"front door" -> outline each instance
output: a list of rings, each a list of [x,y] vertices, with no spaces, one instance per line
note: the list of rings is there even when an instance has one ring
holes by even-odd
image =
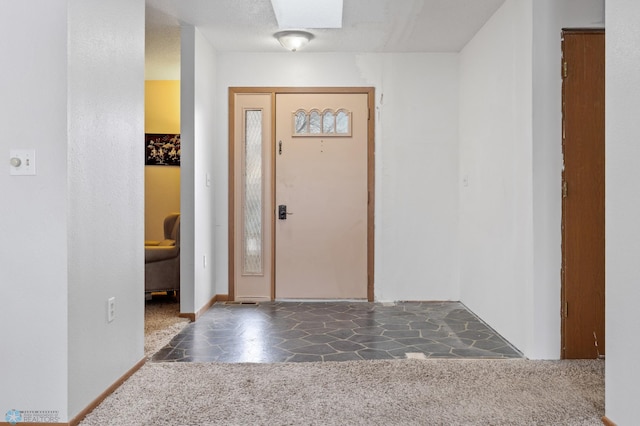
[[[562,358],[594,358],[605,355],[605,201],[604,197],[605,177],[604,161],[605,147],[605,38],[603,30],[563,31],[563,152],[564,158],[562,216],[562,269],[563,275],[562,302]]]
[[[366,299],[373,302],[374,214],[374,181],[373,118],[370,114],[373,104],[373,88],[306,89],[298,88],[230,88],[229,200],[229,299],[236,301],[255,301],[280,299]]]
[[[276,161],[275,198],[276,202],[275,251],[275,294],[277,299],[367,299],[367,223],[368,201],[367,161],[368,143],[368,94],[290,94],[276,94]]]

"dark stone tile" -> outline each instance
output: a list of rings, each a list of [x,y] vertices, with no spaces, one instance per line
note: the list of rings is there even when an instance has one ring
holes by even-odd
[[[346,321],[333,321],[325,322],[324,326],[328,328],[339,329],[351,329],[356,328],[359,326],[353,321],[348,320]]]
[[[398,342],[403,344],[407,346],[414,345],[418,345],[423,344],[427,342],[424,338],[416,337],[412,337],[408,338],[400,338],[394,339]]]
[[[318,362],[323,361],[323,357],[318,355],[300,354],[294,354],[294,355],[285,361],[290,362]]]
[[[356,361],[364,359],[354,352],[344,352],[341,353],[325,355],[322,357],[324,362],[339,361]]]
[[[406,345],[404,345],[395,340],[387,340],[389,341],[372,342],[364,344],[367,347],[371,349],[382,350],[387,351],[402,348],[406,348]]]
[[[394,359],[394,357],[386,351],[369,349],[364,349],[357,352],[362,358],[367,360],[388,359]]]
[[[456,334],[460,337],[475,340],[480,340],[487,339],[492,336],[489,332],[485,332],[470,330]]]
[[[171,340],[170,344],[153,355],[151,362],[270,362],[339,361],[361,359],[382,359],[405,358],[408,352],[422,353],[431,358],[515,358],[523,356],[458,302],[399,302],[391,305],[363,302],[270,302],[253,305],[236,305],[216,304],[201,316],[198,321],[187,326]]]
[[[338,340],[328,344],[336,350],[342,352],[353,352],[366,348],[361,344],[350,341],[342,340]]]
[[[365,344],[373,342],[381,342],[391,340],[390,338],[385,336],[369,335],[355,335],[351,337],[348,340],[359,343]]]
[[[304,346],[299,348],[291,349],[291,352],[302,354],[309,354],[324,355],[336,352],[332,347],[326,344],[316,344],[314,345]]]
[[[497,341],[490,339],[486,339],[488,340],[481,340],[474,342],[472,346],[480,349],[493,351],[494,350],[502,347],[506,345],[505,344],[504,342]]]
[[[385,331],[383,328],[379,327],[358,327],[353,329],[353,332],[357,334],[364,335],[383,335],[381,334]]]
[[[353,329],[340,329],[338,330],[333,331],[326,333],[329,335],[337,338],[338,339],[346,339],[354,335],[355,333],[351,330]]]
[[[437,339],[437,341],[453,348],[464,348],[471,347],[474,342],[473,340],[455,337],[446,337],[448,338]]]
[[[420,331],[416,330],[387,330],[383,332],[384,337],[385,336],[395,338],[403,338],[416,337],[420,337]]]
[[[431,323],[432,322],[424,321],[414,321],[409,324],[409,325],[412,330],[431,330],[436,331],[440,329],[441,327],[440,325]]]
[[[380,324],[379,327],[389,331],[410,330],[410,326],[407,324]]]
[[[278,344],[277,343],[277,347],[287,350],[289,350],[304,346],[308,346],[309,342],[306,341],[301,339],[291,339],[289,340],[285,340],[285,341]]]
[[[273,331],[269,333],[269,336],[282,338],[283,339],[292,339],[301,338],[309,336],[309,333],[304,330],[295,329],[291,330],[285,330]]]
[[[307,329],[311,330],[315,330],[319,328],[324,328],[324,322],[310,321],[304,321],[306,322],[301,322],[296,324],[293,328],[297,330],[304,330],[306,331]]]
[[[357,319],[354,319],[353,322],[358,327],[375,327],[380,325],[382,324],[372,318],[361,318]]]
[[[420,344],[414,345],[420,352],[431,353],[449,353],[453,348],[445,344],[437,342],[432,343]]]
[[[338,321],[347,320],[354,321],[359,319],[360,318],[356,315],[347,313],[334,313],[329,315],[329,316],[332,320]]]
[[[320,344],[333,342],[337,340],[335,337],[325,334],[314,334],[307,336],[302,338],[302,339],[311,343],[313,343]]]

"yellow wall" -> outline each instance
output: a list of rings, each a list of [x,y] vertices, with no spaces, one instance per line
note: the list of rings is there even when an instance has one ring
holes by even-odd
[[[145,240],[163,240],[163,220],[170,212],[180,212],[180,168],[176,166],[145,166]],[[180,80],[147,80],[145,84],[145,133],[180,134]]]

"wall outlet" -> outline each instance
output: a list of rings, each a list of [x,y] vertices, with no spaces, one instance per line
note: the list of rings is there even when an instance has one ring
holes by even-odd
[[[115,318],[115,297],[112,297],[107,300],[107,320],[110,324]]]

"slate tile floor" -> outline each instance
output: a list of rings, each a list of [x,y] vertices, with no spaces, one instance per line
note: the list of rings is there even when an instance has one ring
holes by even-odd
[[[429,358],[522,358],[518,351],[458,302],[401,302],[390,304],[359,302],[262,302],[258,305],[217,303],[195,322],[188,325],[167,345],[152,357],[152,361],[256,363],[357,360],[407,358],[407,354],[422,354]]]

